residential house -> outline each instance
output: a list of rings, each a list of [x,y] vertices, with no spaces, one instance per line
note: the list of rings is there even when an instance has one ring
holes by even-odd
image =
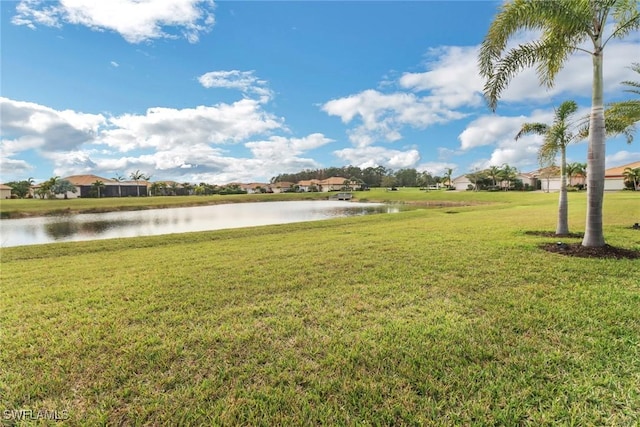
[[[452,179],[450,185],[458,191],[464,191],[474,187],[474,184],[468,179],[466,175],[461,175],[457,177]]]
[[[619,166],[611,168],[605,170],[605,190],[621,190],[625,188],[624,179],[624,170],[628,168],[633,169],[640,168],[640,161]]]
[[[314,189],[315,187],[315,191],[320,191],[321,186],[320,184],[320,180],[316,179],[312,179],[310,180],[303,180],[299,181],[297,185],[298,185],[300,191],[307,192]]]
[[[548,192],[560,191],[561,181],[560,168],[557,166],[551,166],[543,168],[528,173],[535,181],[535,188]],[[567,185],[574,186],[586,184],[586,177],[580,174],[570,176],[567,182]]]
[[[635,168],[640,167],[640,162],[636,162],[611,168],[605,170],[605,176],[604,191],[610,191],[622,190],[625,188],[623,172],[627,168]],[[559,191],[561,184],[560,169],[557,167],[550,167],[531,172],[531,175],[535,176],[540,182],[542,190],[547,192],[552,191]],[[568,185],[576,186],[577,185],[586,185],[586,176],[580,174],[572,176]]]
[[[525,188],[529,188],[536,189],[537,183],[537,178],[534,174],[530,173],[526,173],[522,172],[523,173],[518,173],[516,176],[516,180],[520,180]]]
[[[285,192],[290,191],[291,188],[294,187],[295,183],[291,182],[281,181],[283,182],[276,182],[271,184],[270,186],[274,193],[281,193]]]
[[[10,199],[11,197],[11,187],[8,186],[3,184],[0,184],[0,199]]]
[[[317,184],[319,186],[319,190],[323,192],[338,191],[343,191],[347,186],[349,190],[355,190],[359,189],[360,185],[355,181],[350,181],[349,179],[342,177],[331,177],[324,180],[320,180]]]
[[[63,178],[73,184],[77,189],[76,193],[68,192],[66,198],[77,198],[96,197],[94,183],[101,181],[104,185],[100,190],[100,197],[127,197],[140,195],[141,196],[147,196],[147,181],[118,181],[89,174],[90,175],[74,175]],[[55,196],[59,198],[65,198],[63,194]]]
[[[239,187],[243,190],[247,192],[247,194],[253,194],[265,192],[272,192],[271,187],[270,189],[270,184],[264,183],[250,183],[248,184],[239,184]]]
[[[184,184],[173,181],[168,180],[166,181],[154,181],[153,183],[149,182],[147,184],[148,189],[148,193],[152,195],[167,195],[180,196],[189,195],[189,191]],[[154,190],[156,190],[157,194],[154,194]]]

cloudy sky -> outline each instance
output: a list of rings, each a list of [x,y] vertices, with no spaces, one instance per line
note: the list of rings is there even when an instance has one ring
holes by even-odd
[[[507,163],[525,172],[538,168],[535,155],[541,142],[536,136],[515,141],[514,137],[523,122],[552,120],[553,107],[568,99],[576,100],[585,114],[590,104],[591,57],[579,53],[569,61],[552,89],[540,88],[534,73],[527,70],[515,79],[492,114],[481,96],[483,83],[477,72],[477,51],[500,1],[317,1],[108,0],[1,1],[1,147],[0,182],[33,177],[37,182],[55,176],[90,173],[104,177],[127,176],[136,169],[152,175],[152,180],[216,183],[267,181],[277,174],[333,166],[384,166],[391,169],[414,168],[438,174],[450,166],[458,176],[476,168]],[[628,67],[640,57],[640,34],[608,45],[605,57],[605,101],[624,99],[622,80],[639,80]],[[607,167],[640,160],[640,143],[627,145],[621,137],[607,142]],[[586,141],[570,147],[567,160],[586,162]],[[535,35],[521,34],[520,42]]]

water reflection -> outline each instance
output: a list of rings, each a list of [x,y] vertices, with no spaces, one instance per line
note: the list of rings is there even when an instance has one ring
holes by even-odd
[[[104,220],[81,222],[75,221],[72,217],[67,220],[48,223],[44,225],[44,229],[48,236],[55,240],[61,240],[77,234],[85,236],[98,236],[110,230],[125,227],[139,225],[144,222],[140,219],[134,219],[130,220],[124,219]],[[167,220],[157,222],[158,225],[163,222],[167,223]]]
[[[293,201],[287,202],[244,203],[195,207],[87,214],[5,220],[0,220],[1,246],[5,247],[67,241],[75,241],[189,232],[319,220],[339,217],[398,212],[399,208],[381,204],[334,201]]]

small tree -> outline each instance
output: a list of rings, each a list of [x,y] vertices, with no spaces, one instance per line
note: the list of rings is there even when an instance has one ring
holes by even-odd
[[[60,194],[64,194],[64,199],[68,199],[68,193],[70,192],[75,194],[78,188],[69,181],[65,179],[59,179],[51,186],[51,190],[54,195]]]
[[[382,178],[381,185],[384,187],[388,188],[392,188],[396,186],[396,181],[397,183],[396,177],[392,175],[386,175]]]
[[[484,180],[488,178],[486,171],[476,169],[471,173],[466,175],[466,176],[473,184],[473,191],[479,191],[479,183],[483,180]]]
[[[497,181],[501,176],[501,169],[497,166],[490,166],[487,170],[487,175],[492,179],[494,188],[496,185],[497,187]]]
[[[516,180],[517,175],[518,171],[517,168],[511,166],[507,164],[503,164],[503,165],[499,172],[498,176],[501,181],[506,181],[507,185],[504,188],[505,191],[508,191],[511,187],[511,183]]]
[[[628,167],[624,169],[623,173],[624,179],[625,181],[633,184],[633,189],[634,191],[638,191],[638,185],[640,182],[640,167],[638,168],[632,168]]]
[[[18,181],[13,181],[6,184],[7,186],[11,187],[12,194],[19,198],[24,198],[28,196],[34,181],[31,177],[26,180]]]
[[[100,198],[101,196],[101,189],[105,187],[105,186],[104,182],[100,180],[96,180],[96,181],[92,183],[92,190],[97,194],[97,198]]]
[[[124,181],[125,178],[123,176],[119,175],[116,176],[111,179],[117,182],[118,182],[118,196],[121,197],[122,197],[121,190],[121,182]]]
[[[452,185],[452,180],[451,182],[453,170],[452,168],[446,168],[445,171],[444,175],[442,179],[442,183],[448,188]]]
[[[556,231],[556,235],[565,235],[569,233],[568,222],[567,175],[566,149],[567,145],[580,139],[579,133],[575,133],[571,130],[576,126],[570,120],[573,115],[577,112],[578,108],[577,103],[573,101],[564,101],[555,111],[554,120],[551,125],[540,123],[524,123],[515,138],[516,140],[527,134],[537,134],[543,136],[544,141],[538,153],[540,164],[550,163],[556,157],[559,151],[561,159],[560,166],[561,182],[558,209],[558,219]]]
[[[142,180],[146,181],[150,179],[150,175],[146,175],[138,170],[135,171],[130,174],[131,179],[135,181],[136,183],[137,196],[140,197],[140,188],[138,184],[138,181]]]

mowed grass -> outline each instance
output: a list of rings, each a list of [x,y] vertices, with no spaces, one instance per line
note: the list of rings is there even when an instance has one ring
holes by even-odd
[[[417,193],[412,198],[487,204],[419,209],[392,214],[233,230],[2,249],[1,284],[0,408],[68,411],[67,425],[517,425],[636,426],[640,421],[640,261],[573,258],[541,251],[537,245],[554,240],[530,235],[526,231],[554,231],[558,194]],[[640,220],[640,199],[629,191],[605,196],[605,232],[609,245],[640,250],[640,232],[630,226]],[[585,194],[569,194],[571,232],[584,232]],[[408,203],[410,190],[387,196]]]

